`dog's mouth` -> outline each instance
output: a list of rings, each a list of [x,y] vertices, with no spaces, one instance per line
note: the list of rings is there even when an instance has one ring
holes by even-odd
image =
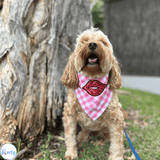
[[[91,54],[87,57],[85,65],[94,65],[92,66],[97,65],[99,64],[99,59],[97,55],[95,54],[97,53],[91,52]]]

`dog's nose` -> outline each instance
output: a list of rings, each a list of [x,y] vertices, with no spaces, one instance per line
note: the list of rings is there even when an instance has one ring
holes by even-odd
[[[91,42],[91,44],[90,42],[88,46],[90,50],[95,50],[97,48],[97,44],[93,42]]]

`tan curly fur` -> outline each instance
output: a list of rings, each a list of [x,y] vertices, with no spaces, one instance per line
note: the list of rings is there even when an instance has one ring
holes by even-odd
[[[70,56],[69,61],[65,69],[61,79],[62,82],[68,89],[67,103],[64,104],[63,121],[65,132],[65,138],[66,150],[65,157],[67,160],[76,159],[77,157],[77,144],[83,141],[87,141],[90,132],[94,131],[98,131],[98,135],[105,136],[110,143],[109,154],[109,160],[123,160],[124,149],[123,142],[123,134],[124,118],[126,118],[126,114],[118,100],[116,89],[121,88],[121,75],[117,60],[113,54],[113,49],[111,44],[107,37],[100,30],[92,29],[84,31],[77,39],[77,42],[74,53]],[[79,72],[83,75],[92,78],[99,78],[104,76],[109,75],[109,83],[113,93],[111,101],[107,108],[103,113],[97,120],[93,121],[88,116],[82,109],[78,100],[75,93],[75,88],[77,88],[79,83],[77,72]],[[97,43],[96,54],[99,60],[99,64],[93,66],[85,64],[87,58],[91,52],[88,46],[92,42]],[[79,124],[82,130],[77,137],[76,133],[77,123]]]

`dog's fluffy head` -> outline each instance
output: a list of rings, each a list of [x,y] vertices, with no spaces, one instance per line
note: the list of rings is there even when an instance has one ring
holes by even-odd
[[[64,85],[69,88],[77,88],[79,83],[78,79],[77,72],[80,72],[82,75],[87,76],[91,78],[95,78],[95,77],[99,78],[109,74],[109,82],[112,88],[120,88],[121,86],[121,78],[120,71],[117,60],[116,59],[113,54],[113,49],[111,44],[107,36],[103,34],[104,33],[99,30],[95,29],[85,30],[77,39],[77,42],[74,53],[70,56],[69,61],[62,76],[61,80]]]

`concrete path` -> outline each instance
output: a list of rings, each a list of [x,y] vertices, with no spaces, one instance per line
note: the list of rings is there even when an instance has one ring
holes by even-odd
[[[158,94],[160,95],[160,77],[144,76],[134,76],[122,75],[122,83],[124,87],[132,88],[133,89],[137,89],[153,93]]]

